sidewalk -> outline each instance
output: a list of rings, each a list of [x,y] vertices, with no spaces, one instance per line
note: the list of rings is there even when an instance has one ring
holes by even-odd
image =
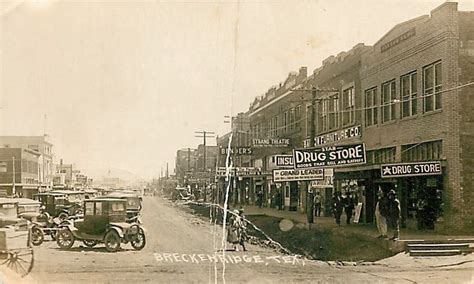
[[[313,220],[312,228],[321,229],[336,229],[354,233],[366,235],[375,238],[379,235],[375,224],[365,224],[361,223],[359,224],[352,223],[349,225],[346,224],[346,215],[343,213],[341,217],[341,226],[336,225],[334,217],[314,217]],[[400,228],[400,242],[405,242],[409,240],[469,240],[474,242],[474,235],[447,235],[432,231],[427,230],[423,231],[406,228]],[[289,219],[296,223],[307,224],[307,217],[305,213],[301,213],[296,211],[281,210],[265,207],[261,208],[249,205],[244,207],[245,211],[245,215],[249,216],[254,215],[264,215],[284,219]]]

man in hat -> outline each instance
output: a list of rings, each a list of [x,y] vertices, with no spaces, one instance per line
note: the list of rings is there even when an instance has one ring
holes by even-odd
[[[388,194],[388,198],[389,202],[388,203],[389,213],[388,217],[389,225],[394,231],[393,238],[392,236],[391,240],[398,240],[399,236],[399,232],[400,216],[401,213],[400,202],[397,198],[395,190],[391,189]]]

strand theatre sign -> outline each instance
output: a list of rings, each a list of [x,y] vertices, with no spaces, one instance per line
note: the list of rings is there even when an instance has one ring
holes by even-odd
[[[282,182],[298,181],[309,180],[322,180],[324,177],[324,170],[320,168],[318,169],[279,169],[273,170],[273,182],[277,183]]]
[[[325,147],[314,148],[294,149],[293,153],[294,169],[306,169],[326,167],[333,167],[366,164],[365,144],[361,143],[357,144]]]
[[[388,164],[383,164],[381,167],[381,178],[389,178],[400,177],[413,176],[436,175],[442,175],[441,163],[438,161],[434,161],[432,162],[422,162],[410,163]]]
[[[270,139],[253,139],[252,142],[253,147],[289,147],[290,141],[290,139],[284,138],[280,138],[274,139],[276,138],[272,138]]]

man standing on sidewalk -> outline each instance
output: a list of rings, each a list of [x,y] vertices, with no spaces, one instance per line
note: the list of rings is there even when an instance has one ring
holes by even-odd
[[[378,196],[378,200],[376,206],[375,214],[377,227],[378,230],[380,235],[378,236],[379,240],[387,237],[387,220],[386,218],[388,214],[387,201],[388,201],[383,192],[379,187]]]
[[[333,199],[333,210],[337,226],[338,225],[340,225],[340,220],[343,208],[343,202],[341,196],[341,192],[337,191],[338,192],[335,192]]]
[[[315,216],[320,217],[321,207],[321,196],[319,192],[320,191],[316,191],[316,194],[314,198],[314,202]]]
[[[400,212],[401,214],[400,202],[397,198],[395,190],[394,191],[393,189],[389,191],[388,195],[389,215],[389,226],[394,229],[394,233],[392,238],[390,239],[393,240],[398,240],[399,236]]]

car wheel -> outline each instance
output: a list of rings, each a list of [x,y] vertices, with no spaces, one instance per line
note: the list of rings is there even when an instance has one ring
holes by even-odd
[[[33,245],[38,246],[42,244],[44,240],[44,235],[43,231],[39,228],[35,226],[31,230],[31,237],[32,235],[31,241]]]
[[[132,247],[136,250],[140,250],[144,248],[146,244],[146,238],[143,229],[140,228],[138,233],[134,236],[132,238],[131,243]]]
[[[105,246],[108,252],[115,252],[119,250],[120,248],[121,240],[118,234],[115,230],[111,230],[105,235],[104,242]]]
[[[85,245],[90,248],[91,248],[98,244],[98,242],[94,240],[83,240],[84,245]]]
[[[59,247],[63,249],[68,249],[72,247],[74,243],[75,240],[73,235],[71,231],[67,228],[66,228],[58,231],[56,238],[56,241]]]

